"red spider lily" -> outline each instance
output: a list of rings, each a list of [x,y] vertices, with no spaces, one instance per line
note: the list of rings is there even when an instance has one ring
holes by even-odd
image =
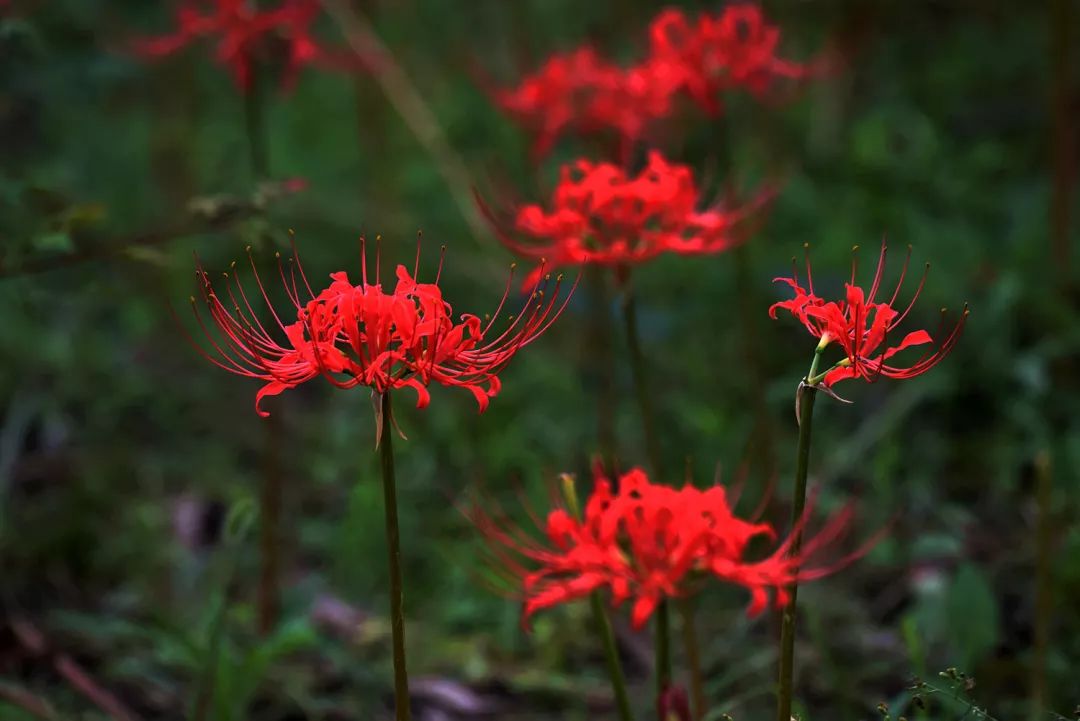
[[[839,380],[860,377],[871,382],[882,376],[893,378],[910,378],[926,372],[946,357],[958,340],[968,314],[966,304],[960,319],[946,335],[943,321],[938,344],[925,329],[908,332],[895,346],[887,346],[887,339],[913,308],[925,282],[925,272],[909,303],[901,312],[895,306],[906,275],[910,258],[910,246],[898,281],[890,298],[885,302],[875,302],[884,274],[887,248],[883,241],[869,294],[855,284],[856,265],[853,261],[850,283],[845,284],[845,300],[827,302],[815,294],[808,257],[806,263],[808,291],[800,285],[796,270],[791,277],[774,279],[790,286],[796,292],[793,299],[776,303],[768,311],[775,320],[777,308],[787,310],[800,321],[813,336],[820,339],[819,350],[836,341],[843,349],[847,356],[822,375],[819,381],[826,389]],[[906,366],[899,366],[887,361],[905,348],[931,345],[919,359]],[[816,378],[807,380],[814,385]]]
[[[752,598],[748,613],[756,615],[766,608],[771,590],[778,606],[788,603],[785,587],[790,584],[822,577],[866,551],[860,551],[830,567],[804,567],[809,559],[831,544],[851,522],[850,508],[832,519],[821,532],[794,551],[790,537],[767,558],[757,561],[744,560],[751,539],[776,537],[771,525],[743,520],[734,515],[725,487],[717,485],[703,491],[688,484],[679,489],[651,483],[642,469],[633,469],[619,478],[617,492],[598,465],[594,468],[595,484],[581,518],[561,506],[550,512],[542,526],[547,541],[539,540],[475,507],[467,513],[489,542],[495,566],[517,586],[524,599],[523,624],[539,610],[584,597],[597,590],[608,590],[614,606],[632,598],[631,620],[635,628],[642,627],[662,599],[687,594],[695,579],[710,576],[749,588]]]
[[[518,209],[512,222],[513,230],[499,232],[503,244],[524,257],[545,259],[555,267],[590,263],[616,267],[624,267],[645,262],[665,252],[690,255],[718,253],[734,246],[743,235],[732,233],[734,226],[765,204],[773,195],[765,191],[744,207],[724,211],[715,205],[702,207],[702,195],[688,166],[667,162],[659,152],[650,151],[646,168],[633,177],[617,165],[580,160],[564,167],[549,210],[535,204],[525,205]],[[480,202],[488,217],[499,230],[509,224],[498,219]]]
[[[776,78],[799,79],[821,72],[821,63],[800,64],[778,58],[775,53],[780,39],[780,30],[767,22],[760,7],[753,4],[734,4],[726,7],[719,16],[703,14],[693,24],[680,9],[670,8],[661,12],[650,25],[650,62],[660,64],[669,69],[669,75],[679,75],[679,85],[708,113],[717,113],[722,109],[718,96],[724,92],[741,87],[758,96],[765,95]]]
[[[589,134],[612,129],[621,142],[623,155],[657,123],[673,114],[676,96],[684,92],[712,115],[722,110],[718,94],[743,86],[758,97],[764,96],[776,78],[802,78],[820,72],[820,63],[800,65],[775,56],[780,30],[766,22],[760,8],[752,4],[729,5],[719,16],[701,15],[693,25],[680,9],[663,10],[650,25],[649,54],[640,62],[623,68],[602,58],[593,47],[586,46],[550,58],[538,71],[522,80],[515,88],[493,92],[496,104],[537,135],[533,151],[539,156],[548,152],[558,137],[565,132]]]
[[[663,66],[640,66],[625,70],[601,58],[592,47],[583,47],[569,53],[552,56],[535,74],[525,77],[516,88],[494,92],[494,100],[501,108],[535,133],[534,153],[538,156],[546,154],[562,133],[572,130],[582,135],[612,129],[622,141],[634,141],[641,138],[649,124],[671,113],[671,98],[677,87],[678,78],[667,73]]]
[[[464,387],[474,395],[482,413],[500,389],[498,374],[521,348],[533,341],[553,323],[565,307],[570,295],[558,304],[561,275],[550,294],[538,283],[522,309],[500,333],[492,330],[511,290],[509,280],[497,309],[486,322],[472,314],[462,314],[458,323],[453,320],[451,306],[443,300],[438,273],[433,284],[416,281],[419,255],[412,273],[398,265],[394,292],[385,292],[381,283],[368,283],[366,252],[362,251],[361,283],[353,286],[345,272],[332,273],[330,286],[315,294],[294,251],[287,270],[279,258],[280,277],[293,308],[287,317],[275,311],[258,273],[254,271],[258,292],[266,304],[273,323],[260,320],[238,275],[225,273],[226,292],[224,297],[214,290],[208,273],[199,266],[197,273],[210,319],[220,332],[213,334],[192,300],[196,317],[210,344],[210,353],[196,344],[205,357],[226,370],[266,382],[256,395],[256,411],[263,416],[269,415],[259,407],[262,400],[321,375],[339,389],[366,385],[379,393],[406,386],[418,394],[417,407],[425,407],[430,399],[427,386],[433,381],[443,385]]]
[[[137,41],[136,51],[147,57],[168,56],[203,38],[218,38],[216,59],[228,67],[238,86],[246,91],[251,85],[253,64],[257,58],[269,56],[273,51],[273,42],[284,45],[282,84],[289,87],[302,67],[316,63],[341,66],[342,60],[322,50],[311,37],[310,27],[318,15],[320,8],[319,0],[282,0],[277,7],[261,10],[250,0],[182,0],[176,15],[177,27],[175,33],[165,36]]]

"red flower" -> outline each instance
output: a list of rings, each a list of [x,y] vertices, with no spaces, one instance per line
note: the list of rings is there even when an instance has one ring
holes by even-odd
[[[651,483],[642,469],[633,469],[619,478],[617,492],[598,466],[594,469],[595,485],[580,519],[563,507],[551,511],[543,525],[546,542],[539,541],[474,507],[468,514],[488,539],[497,567],[519,584],[525,602],[523,623],[539,610],[584,597],[597,590],[608,590],[614,606],[632,598],[632,625],[641,628],[662,599],[684,595],[695,577],[710,576],[749,588],[752,598],[748,613],[755,616],[767,606],[770,592],[774,593],[777,605],[787,604],[786,585],[821,577],[839,566],[804,568],[808,559],[833,542],[850,521],[850,510],[838,515],[815,537],[805,542],[798,553],[792,553],[790,538],[764,560],[748,561],[744,559],[751,539],[776,537],[770,525],[745,521],[735,516],[723,485],[701,490],[689,485],[676,489]]]
[[[641,138],[650,123],[669,114],[676,78],[666,76],[659,67],[637,67],[625,70],[603,59],[590,47],[583,47],[566,54],[553,56],[535,73],[523,79],[516,88],[495,92],[495,101],[504,110],[536,134],[534,152],[538,157],[546,154],[560,135],[571,130],[582,135],[612,129],[622,141],[633,141]]]
[[[708,113],[718,113],[721,109],[719,94],[741,87],[758,96],[765,95],[776,78],[803,78],[821,71],[820,64],[799,64],[775,57],[781,33],[777,27],[767,23],[760,7],[753,4],[734,4],[726,7],[719,16],[701,15],[693,25],[681,10],[673,8],[662,11],[650,25],[650,62],[662,64],[680,77],[680,86]]]
[[[668,163],[659,152],[650,151],[646,168],[636,176],[630,176],[618,165],[581,160],[564,167],[549,210],[535,204],[525,205],[516,211],[511,232],[500,232],[501,239],[511,250],[525,257],[545,259],[555,267],[591,263],[619,267],[641,263],[666,252],[688,255],[719,253],[732,247],[738,242],[732,228],[771,198],[771,193],[763,193],[744,207],[726,211],[712,205],[702,208],[702,197],[689,166]],[[499,227],[507,224],[496,219],[485,207],[488,217]]]
[[[501,387],[498,375],[517,351],[541,335],[565,308],[569,296],[558,306],[560,275],[551,294],[537,285],[520,313],[499,333],[492,331],[509,293],[509,282],[496,311],[488,320],[466,313],[455,323],[450,305],[443,300],[437,274],[434,283],[421,283],[403,266],[397,266],[395,291],[386,293],[380,283],[368,283],[365,256],[361,283],[353,286],[344,271],[331,274],[331,285],[315,294],[295,253],[287,273],[279,260],[282,281],[294,310],[284,317],[275,312],[257,272],[254,277],[274,323],[261,322],[236,274],[226,274],[226,298],[215,292],[207,272],[200,267],[197,271],[208,312],[219,333],[212,333],[191,298],[196,317],[211,346],[211,353],[196,345],[207,358],[227,371],[265,381],[256,395],[256,411],[264,417],[259,401],[321,375],[339,389],[365,385],[379,393],[410,386],[418,395],[417,407],[426,407],[430,397],[426,387],[433,381],[448,386],[461,386],[473,394],[482,412]]]
[[[764,96],[776,78],[800,78],[819,72],[817,64],[803,65],[776,58],[775,51],[779,41],[779,29],[766,23],[760,8],[753,4],[730,5],[717,17],[703,15],[692,25],[680,9],[663,10],[650,25],[649,54],[640,62],[624,68],[604,59],[589,45],[567,53],[552,56],[537,72],[524,78],[515,88],[494,92],[495,103],[536,135],[534,153],[544,155],[564,131],[588,134],[611,130],[619,138],[624,158],[632,144],[642,138],[650,128],[673,113],[677,96],[683,91],[712,115],[722,110],[718,95],[741,86],[758,96]]]
[[[258,57],[280,57],[284,60],[283,85],[291,85],[301,67],[315,63],[340,66],[341,61],[320,49],[311,36],[310,27],[319,13],[319,0],[282,0],[277,7],[261,10],[248,0],[183,0],[176,13],[177,29],[172,35],[138,41],[135,49],[147,58],[170,55],[201,39],[216,37],[218,41],[216,59],[228,67],[239,87],[246,90],[251,84],[253,63]],[[279,56],[274,52],[274,42],[284,44],[284,52]]]
[[[883,241],[876,271],[868,293],[855,284],[855,265],[853,261],[851,280],[845,284],[845,300],[827,302],[814,293],[809,258],[806,265],[808,290],[800,286],[796,271],[791,278],[777,278],[774,282],[786,283],[796,292],[793,299],[776,303],[768,311],[775,320],[777,309],[789,310],[813,336],[820,339],[819,350],[836,341],[847,355],[819,378],[825,388],[842,379],[861,377],[872,383],[879,376],[894,378],[910,378],[927,371],[946,357],[958,340],[968,314],[966,304],[960,319],[947,334],[940,333],[937,345],[925,329],[908,332],[894,347],[887,344],[888,337],[910,312],[922,289],[925,279],[925,273],[908,305],[900,312],[895,306],[907,272],[910,248],[894,292],[886,302],[875,302],[885,271],[886,247]],[[887,361],[905,348],[931,345],[918,360],[906,366],[899,366]],[[818,379],[807,379],[813,384]]]

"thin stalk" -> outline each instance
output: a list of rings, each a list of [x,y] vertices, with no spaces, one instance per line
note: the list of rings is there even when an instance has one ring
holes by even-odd
[[[252,59],[251,66],[250,84],[244,95],[244,119],[251,171],[256,181],[263,180],[268,176],[269,168],[265,118],[265,107],[264,74],[256,61]]]
[[[590,605],[597,631],[600,635],[620,721],[632,721],[632,714],[624,674],[612,628],[599,591],[594,591],[590,596]],[[578,499],[573,477],[569,475],[563,475],[563,491],[570,514],[579,519],[581,518],[581,508]]]
[[[393,434],[391,398],[389,391],[381,394],[379,448],[384,498],[386,534],[390,577],[391,624],[393,655],[395,699],[395,721],[409,721],[411,714],[405,651],[404,598],[396,490],[392,443]]]
[[[817,389],[814,384],[806,383],[799,388],[799,430],[797,454],[797,462],[792,505],[792,539],[790,553],[797,558],[801,548],[802,538],[801,528],[805,505],[813,410]],[[793,695],[794,641],[798,584],[793,582],[788,588],[789,600],[782,613],[780,661],[778,688],[777,721],[790,721]],[[807,378],[814,379],[817,373],[820,357],[829,339],[823,338],[816,350]]]
[[[696,607],[695,598],[687,597],[680,602],[680,610],[682,621],[683,642],[690,674],[690,683],[692,719],[699,721],[704,718],[707,711],[707,705],[705,697],[701,657],[696,628]]]
[[[612,627],[599,592],[593,592],[590,596],[590,604],[597,631],[600,636],[604,650],[605,658],[620,721],[632,721],[632,714],[625,680]]]
[[[614,475],[616,458],[615,427],[615,392],[613,378],[612,320],[605,279],[600,269],[594,266],[587,266],[586,272],[591,308],[590,326],[584,345],[589,372],[595,382],[597,411],[597,439],[600,456],[606,473]]]
[[[672,669],[670,631],[670,614],[668,601],[664,599],[658,605],[655,612],[656,620],[655,641],[656,675],[656,691],[659,707],[659,701],[670,686],[672,677]]]
[[[281,417],[275,413],[266,419],[264,471],[259,490],[259,539],[260,559],[257,612],[257,624],[260,635],[268,636],[276,625],[280,611],[280,587],[282,544],[282,514],[284,483],[282,474],[280,449],[284,440]]]
[[[1037,515],[1036,532],[1035,606],[1033,661],[1031,669],[1031,701],[1030,718],[1036,720],[1045,715],[1047,658],[1050,640],[1050,621],[1053,613],[1052,590],[1052,530],[1051,503],[1053,482],[1050,452],[1044,449],[1035,458]]]
[[[623,313],[635,392],[640,408],[648,460],[654,478],[659,478],[661,473],[661,452],[654,421],[655,415],[646,375],[645,364],[639,336],[635,296],[624,269],[619,274],[623,292]],[[671,682],[672,670],[670,639],[670,614],[667,600],[662,600],[655,610],[655,645],[657,700],[661,699]]]
[[[627,280],[622,282],[623,296],[623,313],[634,387],[641,414],[647,456],[651,471],[656,477],[661,474],[661,455],[659,442],[655,427],[655,414],[651,396],[649,392],[644,359],[639,336],[636,302],[632,288]]]
[[[280,604],[280,581],[282,546],[281,512],[284,484],[281,469],[280,453],[283,431],[279,414],[272,414],[265,422],[265,438],[264,469],[259,491],[259,577],[257,593],[257,624],[260,635],[267,636],[277,624]],[[264,72],[257,60],[253,57],[250,62],[250,84],[244,95],[244,125],[249,151],[250,171],[255,181],[264,179],[268,173],[268,158],[266,146],[264,79]]]
[[[1072,193],[1076,177],[1076,140],[1073,105],[1074,92],[1073,88],[1071,51],[1074,45],[1073,36],[1075,22],[1072,16],[1075,3],[1065,0],[1052,0],[1048,18],[1050,25],[1049,55],[1051,76],[1051,104],[1050,113],[1052,120],[1050,145],[1052,169],[1050,208],[1051,246],[1051,261],[1062,289],[1068,291],[1072,281],[1071,266],[1070,214]]]

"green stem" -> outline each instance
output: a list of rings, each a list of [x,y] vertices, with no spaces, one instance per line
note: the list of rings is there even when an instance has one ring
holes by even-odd
[[[257,60],[252,59],[250,63],[250,85],[244,95],[244,110],[245,132],[248,144],[251,171],[256,181],[263,180],[268,176],[269,168],[265,121],[265,97],[263,72]]]
[[[595,624],[603,645],[606,663],[611,682],[620,721],[632,721],[632,714],[625,680],[612,627],[603,604],[600,593],[594,591],[590,596],[590,604]]]
[[[595,623],[604,648],[605,658],[619,715],[620,721],[632,721],[632,714],[624,676],[613,631],[599,592],[595,590],[590,596],[590,604]],[[582,515],[573,476],[567,474],[562,477],[563,492],[570,514],[580,520]]]
[[[612,372],[613,360],[611,313],[605,279],[600,269],[590,265],[585,271],[591,300],[592,311],[588,336],[585,340],[585,351],[591,362],[587,370],[597,386],[597,438],[600,456],[606,473],[614,475],[616,456],[615,429],[615,391]]]
[[[656,688],[658,702],[670,686],[672,677],[672,668],[670,634],[670,616],[668,599],[664,599],[658,605],[655,612],[656,620],[655,656],[656,660]]]
[[[796,558],[801,550],[802,536],[801,528],[805,505],[813,410],[817,389],[814,385],[807,383],[799,388],[800,400],[799,430],[797,454],[797,462],[792,505],[792,536],[790,552]],[[788,589],[789,599],[782,613],[780,660],[778,690],[777,721],[790,721],[793,695],[794,642],[798,583],[792,583]],[[815,377],[821,354],[829,340],[824,337],[817,348],[807,377],[811,379]]]
[[[651,396],[649,392],[637,321],[636,301],[624,268],[618,274],[623,293],[623,313],[630,358],[633,381],[642,419],[647,456],[654,480],[659,478],[661,473],[661,453],[654,422],[655,416]],[[657,695],[658,701],[671,683],[672,673],[670,642],[670,615],[667,600],[662,600],[655,610],[656,623],[655,644]]]
[[[659,443],[654,424],[655,415],[651,397],[649,393],[644,360],[638,328],[636,301],[628,280],[624,279],[622,283],[623,297],[623,312],[626,334],[629,350],[633,382],[642,420],[648,461],[655,478],[661,474],[661,456]]]
[[[284,484],[280,467],[281,420],[276,413],[267,418],[265,429],[265,466],[259,495],[260,551],[260,564],[257,605],[258,627],[261,635],[268,635],[277,622],[280,602],[280,577],[282,548],[281,511]],[[250,86],[244,96],[244,111],[245,133],[249,147],[251,172],[255,180],[261,180],[267,176],[267,160],[264,119],[263,73],[258,61],[253,57],[250,62]]]
[[[705,698],[701,658],[696,629],[696,608],[695,599],[687,596],[680,604],[680,610],[682,618],[683,643],[687,658],[690,674],[690,685],[692,708],[692,719],[699,721],[705,717],[707,706]]]
[[[384,497],[386,533],[390,578],[391,623],[393,655],[396,721],[409,721],[411,714],[405,652],[404,599],[399,529],[392,443],[393,434],[391,398],[389,391],[381,394],[379,447]]]
[[[1044,715],[1047,685],[1046,678],[1048,649],[1050,644],[1050,621],[1053,613],[1052,590],[1052,525],[1051,521],[1052,479],[1051,455],[1047,449],[1042,449],[1035,458],[1037,516],[1036,529],[1035,610],[1033,656],[1031,668],[1031,699],[1030,718],[1036,720]]]
[[[265,420],[265,443],[264,470],[260,485],[259,506],[259,537],[260,559],[257,612],[258,629],[261,636],[268,636],[277,624],[280,610],[280,582],[282,563],[282,513],[284,489],[280,450],[283,443],[283,430],[281,417],[277,412]]]

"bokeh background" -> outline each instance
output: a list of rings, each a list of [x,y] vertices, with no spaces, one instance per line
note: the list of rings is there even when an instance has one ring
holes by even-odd
[[[59,718],[184,718],[208,677],[219,691],[207,719],[381,719],[389,707],[389,653],[381,499],[369,395],[312,384],[267,402],[270,422],[253,412],[254,384],[212,368],[185,342],[195,251],[216,272],[251,251],[267,270],[292,230],[312,276],[356,266],[358,234],[382,234],[385,260],[410,262],[421,229],[428,273],[447,244],[443,287],[459,312],[493,309],[512,259],[477,218],[471,188],[496,198],[538,199],[555,181],[559,163],[597,149],[570,138],[539,164],[530,157],[530,138],[493,107],[484,86],[511,84],[550,54],[589,42],[618,59],[639,55],[658,2],[364,0],[319,20],[320,42],[340,49],[377,38],[402,74],[304,71],[291,92],[265,91],[268,178],[255,177],[245,132],[245,100],[205,44],[152,64],[130,52],[132,38],[163,33],[172,25],[169,2],[27,0],[0,11],[0,719],[34,718],[27,704],[46,703]],[[805,719],[877,719],[880,701],[913,718],[1069,718],[1080,701],[1080,528],[1075,524],[1080,456],[1075,264],[1079,9],[1074,2],[772,0],[764,8],[782,30],[782,54],[799,60],[829,49],[845,60],[839,71],[767,104],[736,94],[719,121],[689,111],[660,139],[665,152],[713,178],[714,188],[784,179],[767,220],[742,250],[710,258],[663,258],[634,273],[666,465],[708,484],[718,463],[727,477],[746,475],[748,508],[776,481],[767,516],[784,528],[796,436],[792,396],[814,346],[792,319],[768,320],[767,306],[785,295],[772,281],[809,242],[818,285],[840,287],[857,244],[867,272],[882,237],[932,267],[911,326],[935,328],[940,306],[973,308],[963,339],[947,362],[915,380],[843,387],[853,406],[819,400],[810,476],[824,511],[858,500],[854,543],[891,523],[887,536],[863,560],[800,593],[799,692]],[[530,636],[519,629],[519,605],[489,591],[474,530],[456,508],[477,489],[512,506],[521,493],[540,502],[559,471],[586,473],[598,445],[597,398],[611,377],[619,460],[644,462],[623,337],[587,331],[619,302],[611,289],[584,282],[560,322],[502,373],[503,391],[482,416],[467,393],[436,388],[428,410],[397,404],[408,441],[397,443],[412,671],[420,719],[608,719],[611,701],[584,603],[540,615]],[[777,621],[746,619],[743,593],[715,587],[702,597],[700,621],[712,708],[740,719],[771,718]],[[268,476],[282,480],[281,606],[268,629],[260,607],[260,522],[251,520]],[[620,619],[619,639],[641,709],[649,709],[649,641]],[[943,688],[925,712],[906,706],[913,675]],[[948,666],[976,679],[952,701]],[[424,107],[400,114],[395,102],[414,90]],[[303,191],[277,181],[304,178]]]

